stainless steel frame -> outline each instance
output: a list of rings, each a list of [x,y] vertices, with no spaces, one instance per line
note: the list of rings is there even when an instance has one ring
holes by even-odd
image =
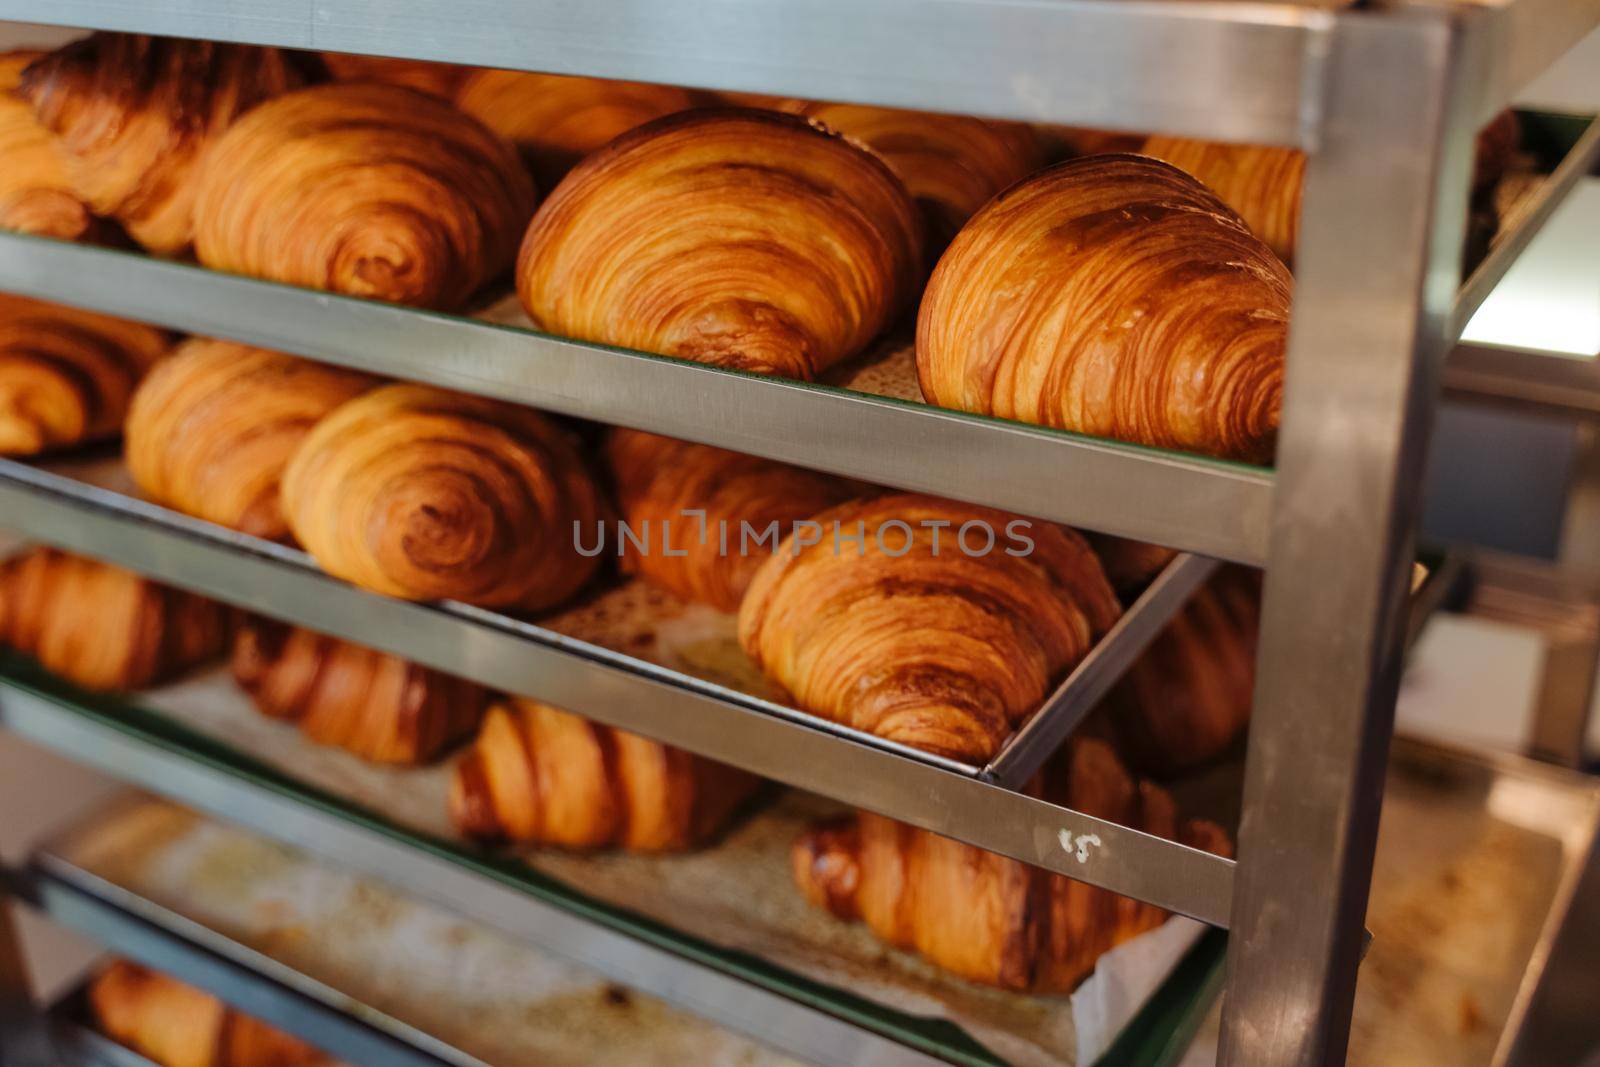
[[[1526,81],[1600,19],[1600,0],[1515,0],[1479,7],[1415,4],[1338,11],[1271,5],[1082,0],[712,0],[705,2],[486,0],[467,8],[434,0],[224,0],[52,0],[0,0],[0,17],[561,71],[1295,145],[1310,151],[1283,429],[1276,475],[733,375],[487,327],[9,237],[0,240],[0,285],[663,432],[669,432],[913,488],[935,490],[1224,558],[1267,564],[1263,637],[1238,868],[1122,831],[1092,864],[1066,873],[1220,922],[1230,897],[1233,931],[1223,1056],[1226,1065],[1338,1063],[1344,1050],[1394,697],[1419,480],[1446,351],[1484,283],[1456,289],[1474,131]],[[224,595],[247,584],[266,610],[344,633],[386,632],[396,649],[428,661],[430,644],[519,682],[506,629],[463,609],[397,605],[337,588],[294,559],[161,522],[146,526],[7,469],[0,502],[35,533]],[[1064,864],[1040,831],[1062,816],[977,777],[819,729],[786,730],[783,754],[760,749],[775,712],[710,692],[653,722],[656,735],[745,765],[1060,870]],[[683,687],[520,632],[514,648],[544,669],[539,689],[564,693],[605,721],[639,727],[630,699],[679,700]],[[83,734],[81,756],[127,775],[178,779],[205,773]],[[37,737],[67,730],[43,708],[6,699],[5,722]],[[919,787],[915,812],[871,775],[893,759]],[[729,989],[727,1001],[702,1005],[713,1019],[751,1004]],[[406,879],[452,877],[411,855]],[[345,830],[352,861],[373,860],[373,847]],[[1492,275],[1521,250],[1514,243],[1485,265]]]

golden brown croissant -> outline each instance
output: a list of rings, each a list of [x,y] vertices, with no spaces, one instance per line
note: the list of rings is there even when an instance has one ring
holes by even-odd
[[[864,813],[815,827],[798,839],[791,853],[795,880],[808,899],[842,918],[863,920],[878,936],[899,947],[910,949],[963,978],[1018,991],[1067,993],[1091,973],[1101,954],[1165,921],[1162,909],[873,814]],[[1180,825],[1172,798],[1157,786],[1132,779],[1107,744],[1091,739],[1075,739],[1055,759],[1034,788],[1050,800],[1087,814],[1224,855],[1232,854],[1228,836],[1216,825],[1194,819]]]
[[[1259,625],[1259,578],[1256,572],[1232,567],[1219,571],[1164,628],[1096,710],[1093,729],[1110,737],[1122,757],[1144,774],[1168,777],[1218,758],[1235,742],[1247,725],[1252,706],[1256,644]]]
[[[284,539],[288,533],[279,498],[281,475],[292,454],[317,422],[343,403],[377,385],[377,380],[361,373],[325,366],[279,353],[221,340],[194,338],[183,343],[140,386],[130,407],[125,433],[128,470],[139,487],[156,502],[261,538]]]
[[[484,840],[547,844],[573,848],[623,848],[642,852],[690,849],[718,833],[759,784],[759,780],[741,771],[639,736],[589,721],[537,701],[515,698],[490,707],[475,743],[456,768],[450,795],[451,818],[464,834]]]
[[[533,186],[513,147],[444,100],[415,90],[374,82],[338,82],[286,94],[253,111],[222,136],[201,174],[195,209],[195,249],[200,262],[216,269],[351,295],[427,307],[453,310],[511,263],[519,231],[533,211]]]
[[[282,503],[292,534],[328,572],[371,590],[408,599],[456,599],[483,606],[535,611],[565,601],[595,573],[600,559],[577,552],[575,530],[592,530],[603,517],[603,501],[568,436],[536,411],[518,406],[418,385],[399,384],[379,388],[345,404],[313,428],[291,460],[283,478]]]
[[[207,993],[128,961],[116,960],[99,973],[89,987],[89,1001],[101,1031],[162,1067],[330,1067],[335,1061],[305,1043],[236,1010]]]
[[[1218,198],[1175,167],[1140,156],[1100,155],[1061,164],[1022,182],[991,202],[962,230],[936,268],[923,297],[917,328],[917,363],[923,396],[939,405],[1129,441],[1262,463],[1273,454],[1280,409],[1291,282],[1287,269]]]
[[[846,480],[756,457],[633,430],[618,429],[609,436],[605,447],[624,521],[648,542],[645,549],[624,554],[622,565],[685,598],[703,602],[724,611],[735,611],[766,552],[740,550],[746,523],[752,540],[774,522],[786,533],[794,523],[858,494],[860,488]]]
[[[374,762],[416,765],[429,762],[474,730],[488,701],[488,692],[474,683],[375,650],[264,619],[250,619],[241,627],[233,645],[232,670],[235,679],[265,715],[296,722],[309,739],[321,744],[338,746]]]
[[[158,360],[170,342],[164,330],[91,312],[0,293],[0,455],[29,455],[115,436],[120,430],[136,385]]]
[[[98,690],[133,690],[160,683],[222,653],[229,635],[232,614],[223,605],[100,562],[42,547],[0,563],[0,643],[36,659],[47,669],[83,687]]]
[[[1099,533],[1086,531],[1084,535],[1099,558],[1113,588],[1120,594],[1133,594],[1153,580],[1178,554],[1177,550],[1155,544]]]
[[[0,161],[0,228],[65,239],[78,239],[89,230],[92,220],[90,211],[73,189],[66,153],[55,135],[39,123],[30,104],[15,94],[23,69],[44,54],[36,51],[15,51],[0,54]]]
[[[551,189],[581,159],[621,134],[648,121],[694,106],[694,98],[683,88],[656,84],[500,70],[478,70],[465,79],[455,99],[460,107],[518,146],[528,161],[540,189]]]
[[[328,71],[338,81],[373,81],[399,85],[431,93],[448,100],[453,98],[464,80],[475,68],[455,64],[379,56],[323,52],[321,57]]]
[[[802,104],[799,112],[867,145],[885,161],[922,208],[928,223],[929,253],[936,256],[962,226],[989,198],[1043,165],[1040,145],[1029,127],[1020,123],[1000,122],[969,117],[839,103]]]
[[[524,306],[539,328],[565,336],[763,373],[806,379],[861,350],[911,297],[920,269],[920,231],[915,206],[897,179],[871,154],[798,118],[769,111],[705,110],[675,114],[630,131],[578,164],[535,216],[518,259],[518,289]]]
[[[987,760],[1121,614],[1097,559],[1079,534],[1049,523],[1032,522],[986,508],[915,495],[894,495],[847,503],[813,517],[820,530],[798,530],[757,573],[740,608],[740,643],[770,677],[790,691],[799,707],[834,721],[934,753],[970,760]],[[803,532],[813,544],[796,549]]]
[[[261,101],[297,86],[303,80],[289,55],[275,49],[98,32],[62,48],[31,65],[22,76],[20,93],[31,101],[42,124],[60,135],[76,192],[99,215],[114,217],[144,247],[157,254],[179,254],[190,246],[198,164],[204,152],[237,117]]]

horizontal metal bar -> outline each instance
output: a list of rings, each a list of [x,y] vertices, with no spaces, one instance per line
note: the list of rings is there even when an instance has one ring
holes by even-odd
[[[1600,417],[1600,355],[1585,357],[1470,343],[1456,346],[1445,365],[1443,382],[1446,393],[1462,399],[1494,400],[1543,409],[1571,416]]]
[[[212,0],[0,0],[0,18],[336,51],[355,52],[756,92],[1265,143],[1298,144],[1306,134],[1304,101],[1318,99],[1316,39],[1330,20],[1329,13],[1288,4],[1069,0],[716,0],[591,0],[577,4],[556,0]]]
[[[916,491],[925,491],[1235,561],[1259,564],[1263,558],[1273,478],[1267,470],[1068,434],[819,386],[807,385],[561,339],[524,330],[288,287],[125,253],[13,234],[0,234],[0,289],[300,354],[312,358],[697,441]]]
[[[398,601],[365,592],[323,574],[306,555],[15,462],[0,460],[0,526],[71,551],[110,560],[173,584],[267,615],[388,651],[510,692],[523,693],[688,750],[1209,922],[1224,926],[1234,871],[1231,861],[980,781],[979,769],[905,748],[745,694],[479,609]],[[1081,862],[1058,843],[1061,831],[1099,834],[1103,847]]]
[[[984,771],[985,778],[1011,788],[1021,788],[1058,749],[1218,566],[1216,560],[1185,554],[1172,561],[1130,607],[1106,635],[1057,688],[1040,709],[1010,740]]]
[[[1596,118],[1526,204],[1519,206],[1517,222],[1511,232],[1498,234],[1488,254],[1462,285],[1452,306],[1447,336],[1452,341],[1460,338],[1473,316],[1542,229],[1556,209],[1577,186],[1579,179],[1589,173],[1600,154],[1600,118]]]
[[[50,919],[121,955],[207,991],[240,1010],[359,1067],[439,1067],[444,1063],[481,1067],[483,1063],[366,1006],[358,1004],[329,987],[186,918],[44,854],[23,870],[8,875],[11,890]]]

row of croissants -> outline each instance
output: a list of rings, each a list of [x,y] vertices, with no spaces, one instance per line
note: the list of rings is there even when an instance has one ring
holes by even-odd
[[[1275,446],[1304,157],[1295,150],[1106,135],[855,105],[727,97],[662,86],[98,33],[49,54],[0,58],[0,226],[82,240],[113,224],[145,249],[222,270],[365,298],[454,311],[514,266],[516,291],[535,326],[557,335],[760,373],[810,380],[859,354],[917,304],[916,353],[920,389],[930,403],[1106,437],[1265,463]],[[1480,138],[1478,183],[1492,186],[1516,150],[1517,130],[1508,112]]]

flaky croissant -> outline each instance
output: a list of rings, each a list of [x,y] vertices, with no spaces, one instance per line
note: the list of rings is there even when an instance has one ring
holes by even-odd
[[[261,106],[233,126],[219,142],[201,174],[195,210],[195,249],[200,262],[216,269],[351,295],[433,308],[454,309],[511,263],[519,232],[533,210],[533,186],[513,147],[441,98],[420,91],[374,82],[337,82],[290,93]]]
[[[622,567],[649,579],[679,595],[730,612],[736,610],[754,574],[771,548],[742,551],[741,544],[766,535],[767,526],[777,522],[781,537],[794,523],[858,494],[859,487],[842,479],[756,457],[633,430],[617,429],[608,437],[604,451],[612,473],[623,520],[648,542],[644,550],[624,553]]]
[[[142,384],[133,398],[125,430],[128,471],[144,493],[163,505],[263,538],[282,539],[289,533],[279,500],[282,471],[311,428],[334,409],[377,384],[376,378],[229,341],[195,338],[182,343]]]
[[[1061,164],[1020,183],[990,202],[958,235],[934,272],[921,302],[915,351],[922,393],[935,404],[1117,439],[1256,462],[1272,458],[1280,412],[1291,281],[1286,267],[1219,199],[1175,167],[1141,156],[1101,155]]]
[[[265,715],[295,722],[311,741],[337,746],[374,762],[415,765],[429,762],[476,728],[488,700],[488,692],[474,683],[372,649],[264,619],[251,619],[242,625],[233,644],[232,671],[235,680]]]
[[[418,385],[399,384],[382,387],[345,404],[313,428],[289,463],[282,484],[282,504],[293,536],[332,574],[384,594],[411,599],[455,599],[482,606],[534,611],[566,600],[593,575],[601,560],[578,553],[574,529],[593,530],[602,517],[604,502],[567,435],[539,413],[523,407]]]
[[[791,854],[794,879],[808,899],[844,919],[860,919],[890,944],[918,952],[937,965],[964,978],[1017,991],[1067,993],[1091,973],[1100,955],[1166,920],[1162,909],[873,814],[862,813],[815,827],[796,842]],[[1074,739],[1054,760],[1035,787],[1045,798],[1088,814],[1222,855],[1231,854],[1231,843],[1219,826],[1194,819],[1180,824],[1172,798],[1157,786],[1133,780],[1104,742]]]
[[[1044,164],[1038,139],[1027,125],[961,116],[839,103],[811,103],[802,105],[799,112],[867,145],[886,162],[921,206],[928,224],[929,251],[936,255],[975,212],[994,195]]]
[[[321,57],[328,71],[338,81],[373,81],[399,85],[431,93],[445,99],[452,99],[465,79],[475,68],[455,64],[379,56],[324,52]]]
[[[700,110],[668,116],[626,133],[579,164],[549,197],[529,229],[518,260],[518,290],[525,308],[538,327],[560,335],[752,371],[806,379],[861,350],[911,297],[920,269],[920,223],[913,201],[883,163],[867,152],[794,116],[756,110]]]
[[[163,255],[183,253],[191,243],[197,171],[201,157],[237,117],[263,100],[298,86],[304,80],[289,56],[277,49],[98,32],[66,46],[32,64],[22,76],[19,92],[31,102],[42,124],[60,135],[76,192],[97,214],[117,219],[134,239],[151,251]]]
[[[592,78],[485,69],[474,72],[462,82],[455,100],[460,107],[518,146],[528,161],[540,189],[551,189],[577,162],[617,136],[648,121],[695,106],[689,91],[673,86]]]
[[[223,653],[232,623],[230,610],[213,601],[157,583],[111,565],[42,547],[0,563],[0,643],[36,659],[47,669],[85,688],[110,691],[138,689],[160,683]]]
[[[732,768],[621,730],[599,725],[537,701],[517,698],[490,707],[476,741],[457,766],[450,793],[451,819],[464,834],[482,840],[545,844],[580,849],[619,847],[636,851],[673,851],[692,847],[717,834],[759,785],[759,779]]]
[[[0,455],[31,455],[115,436],[120,430],[136,385],[162,356],[170,341],[164,330],[83,310],[0,293]]]
[[[233,1009],[208,993],[128,961],[116,960],[99,973],[90,984],[88,998],[98,1026],[109,1037],[163,1067],[332,1067],[334,1060],[301,1041]]]
[[[961,759],[986,760],[1038,706],[1054,682],[1079,661],[1121,612],[1094,553],[1079,534],[1053,524],[1032,522],[986,508],[911,494],[853,501],[813,517],[819,530],[797,530],[758,571],[739,610],[740,643],[771,678],[787,689],[801,708],[840,723],[931,752]]]
[[[56,136],[36,119],[31,105],[15,93],[23,69],[45,53],[34,51],[16,51],[0,54],[0,161],[0,228],[71,240],[87,233],[92,221],[91,212],[75,192],[68,167],[68,157]]]

